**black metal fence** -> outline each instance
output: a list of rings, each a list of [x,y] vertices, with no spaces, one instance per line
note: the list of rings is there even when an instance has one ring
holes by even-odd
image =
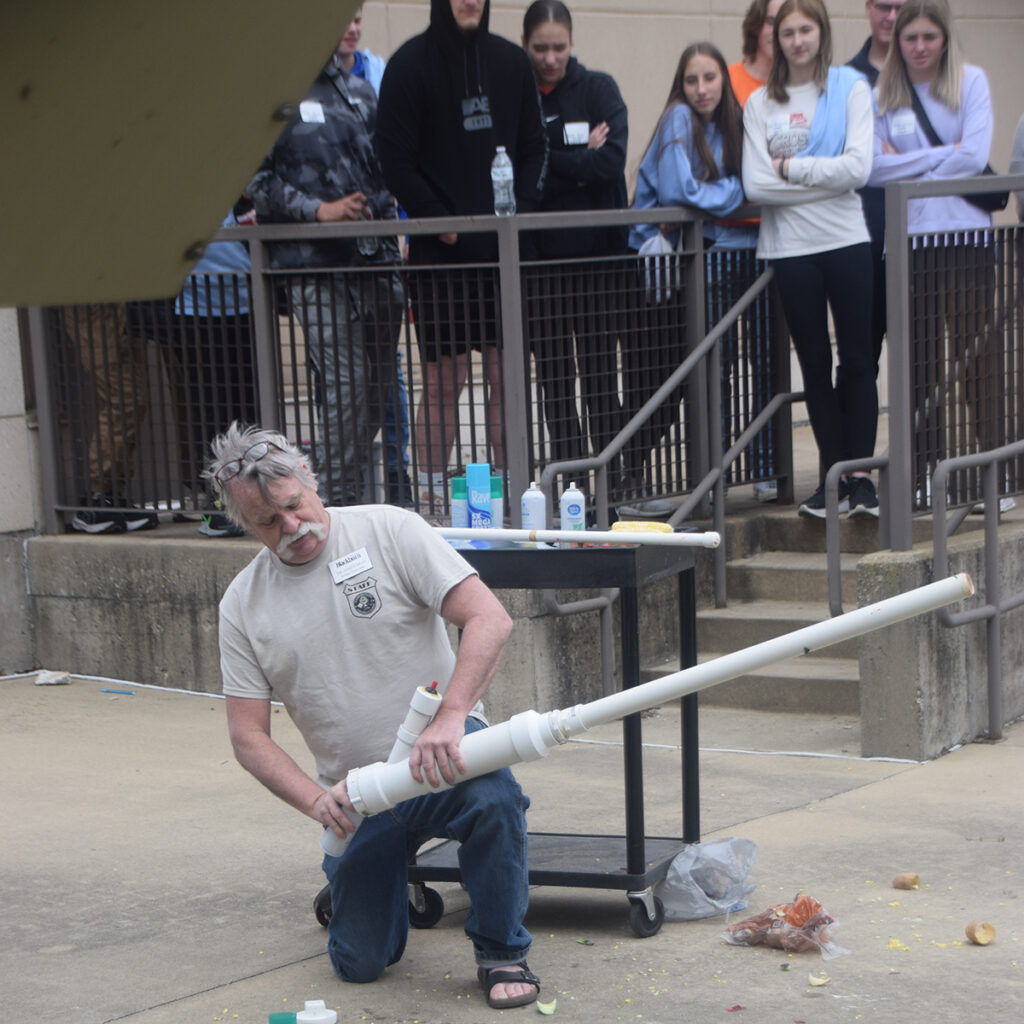
[[[913,412],[913,501],[916,511],[932,508],[931,481],[937,467],[944,460],[992,450],[1024,436],[1024,326],[1022,322],[1024,270],[1021,260],[1024,235],[1019,227],[935,235],[913,235],[909,240],[910,357],[912,366],[911,401]],[[946,484],[946,502],[953,507],[982,500],[982,473],[977,467],[952,474]],[[1009,495],[1022,489],[1024,462],[1019,458],[1004,463],[1000,492]]]
[[[57,530],[66,516],[100,498],[120,507],[140,506],[162,513],[202,509],[210,503],[200,477],[209,439],[235,419],[278,426],[314,459],[324,495],[334,503],[390,501],[443,517],[449,510],[449,489],[421,482],[456,475],[471,461],[487,461],[504,472],[506,496],[551,464],[599,455],[703,336],[703,325],[724,313],[760,271],[751,252],[703,253],[698,223],[688,217],[681,250],[645,264],[634,255],[520,264],[506,245],[499,265],[270,269],[266,246],[292,233],[286,227],[231,229],[221,235],[246,240],[253,255],[253,273],[193,276],[186,287],[218,301],[182,303],[182,298],[50,310],[32,321],[45,329],[32,341],[37,381],[45,388],[54,427],[44,448]],[[707,369],[702,363],[635,432],[609,467],[607,501],[613,505],[642,496],[677,496],[692,489],[711,463]],[[772,301],[767,291],[722,340],[720,386],[724,451],[773,393],[774,363],[786,355],[786,338],[772,337]],[[772,477],[774,440],[770,424],[729,469],[732,484]],[[597,475],[589,469],[572,477],[595,493]]]

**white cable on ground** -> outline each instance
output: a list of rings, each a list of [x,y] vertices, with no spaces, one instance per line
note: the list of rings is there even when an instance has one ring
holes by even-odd
[[[154,684],[147,684],[121,679],[100,676],[88,675],[68,670],[68,674],[75,679],[135,689],[146,689],[163,692],[184,694],[188,695],[219,699],[224,699],[222,694],[176,688]],[[36,677],[42,669],[37,669],[32,671],[0,676],[0,682]]]

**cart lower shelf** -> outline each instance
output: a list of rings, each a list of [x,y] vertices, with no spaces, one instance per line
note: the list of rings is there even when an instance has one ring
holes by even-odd
[[[653,894],[653,887],[665,876],[672,859],[688,845],[678,838],[645,837],[645,869],[641,874],[627,871],[626,838],[621,836],[583,834],[529,833],[529,884],[625,890],[630,904],[629,922],[637,937],[648,937],[658,933],[664,921],[664,909],[660,899]],[[409,866],[409,923],[416,928],[432,928],[444,915],[444,903],[439,893],[425,884],[431,881],[461,883],[457,842],[445,841],[421,851]],[[314,901],[314,912],[320,924],[327,926],[331,915],[329,887],[324,887]]]
[[[624,836],[530,832],[529,837],[529,884],[623,890],[635,890],[654,885],[663,878],[671,860],[688,845],[678,838],[644,837],[645,867],[643,873],[628,873],[626,841]],[[421,851],[409,868],[410,882],[446,881],[459,882],[461,878],[457,857],[458,843],[447,841]]]

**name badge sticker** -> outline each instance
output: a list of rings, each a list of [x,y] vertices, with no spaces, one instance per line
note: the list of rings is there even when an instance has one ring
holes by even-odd
[[[299,111],[302,122],[313,124],[321,124],[325,123],[325,118],[322,106],[318,101],[312,100],[303,100],[300,104]]]
[[[891,124],[891,132],[893,137],[909,136],[915,133],[917,125],[915,115],[911,112],[896,114],[892,119]]]
[[[373,568],[372,561],[365,547],[342,556],[330,563],[328,567],[335,585],[340,584],[353,577],[364,573]]]
[[[564,140],[565,144],[570,146],[579,145],[586,145],[589,140],[589,135],[590,131],[588,122],[567,122],[564,126]]]

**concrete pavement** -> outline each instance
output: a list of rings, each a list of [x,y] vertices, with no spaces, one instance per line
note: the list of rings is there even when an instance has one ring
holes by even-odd
[[[406,957],[371,986],[349,986],[335,979],[324,951],[325,933],[312,916],[312,898],[321,884],[316,825],[273,798],[233,762],[219,698],[76,677],[69,686],[41,687],[29,676],[0,680],[0,907],[0,986],[5,1020],[148,1024],[265,1022],[270,1011],[301,1009],[304,999],[322,998],[350,1022],[478,1022],[536,1015],[536,1008],[492,1012],[482,998],[462,928],[467,900],[458,886],[439,884],[446,913],[435,929],[411,932]],[[760,849],[749,913],[806,892],[822,901],[840,922],[835,939],[852,953],[826,963],[820,956],[724,945],[720,938],[726,918],[666,924],[656,936],[639,940],[628,926],[625,894],[584,888],[533,888],[527,924],[536,939],[530,962],[563,1021],[712,1021],[783,1022],[870,1021],[886,1024],[974,1019],[1014,1022],[1024,1019],[1022,881],[1024,726],[1010,726],[1002,743],[970,745],[925,765],[860,759],[857,718],[800,716],[708,709],[701,712],[702,835],[752,838]],[[620,731],[612,725],[516,771],[533,802],[528,819],[532,831],[622,832]],[[680,834],[678,712],[663,707],[644,720],[647,835]],[[274,717],[275,736],[306,766],[310,760],[283,710]],[[975,917],[995,924],[998,938],[987,948],[968,944],[963,927]],[[895,891],[890,879],[908,869],[922,878],[919,891]],[[825,970],[832,983],[811,988],[807,975]]]

